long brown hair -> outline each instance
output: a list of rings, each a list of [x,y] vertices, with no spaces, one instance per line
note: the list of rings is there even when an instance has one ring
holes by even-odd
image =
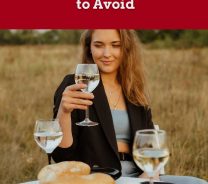
[[[122,59],[121,64],[118,70],[117,78],[121,85],[125,96],[130,102],[136,105],[141,105],[147,107],[149,106],[149,98],[148,94],[146,90],[146,85],[144,72],[143,65],[141,59],[141,51],[140,47],[139,40],[134,30],[125,30],[121,29],[123,30],[117,30],[119,33],[121,41],[121,51],[122,55],[121,57]],[[84,31],[81,37],[81,41],[83,49],[82,58],[82,63],[94,63],[91,53],[90,47],[92,34],[94,30],[88,30]]]

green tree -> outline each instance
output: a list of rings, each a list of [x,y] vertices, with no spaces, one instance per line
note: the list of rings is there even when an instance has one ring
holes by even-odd
[[[11,41],[12,33],[8,30],[0,30],[0,44],[10,44],[12,40]]]

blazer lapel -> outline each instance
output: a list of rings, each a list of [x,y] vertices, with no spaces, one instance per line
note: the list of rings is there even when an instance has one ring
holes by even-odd
[[[94,96],[95,96],[93,101],[99,120],[100,125],[98,126],[101,126],[104,132],[105,136],[109,143],[111,147],[119,159],[118,150],[116,139],[115,132],[113,124],[112,116],[110,111],[110,107],[105,93],[103,84],[101,80],[100,80],[99,84],[95,90],[93,92]]]
[[[110,107],[105,93],[103,84],[101,80],[100,80],[99,84],[97,87],[93,92],[93,93],[95,97],[93,101],[93,106],[94,106],[98,116],[100,125],[98,126],[101,126],[104,132],[105,136],[109,143],[111,147],[119,159],[117,143],[113,123],[112,116],[110,111]],[[137,130],[143,129],[142,121],[142,117],[143,107],[134,105],[125,98],[126,105],[130,123],[131,131],[131,139],[133,142],[134,136]]]
[[[143,125],[142,127],[142,111],[143,107],[141,106],[137,106],[131,103],[126,99],[125,98],[128,113],[129,117],[130,124],[131,128],[131,140],[133,140],[135,135],[136,131],[142,129]]]

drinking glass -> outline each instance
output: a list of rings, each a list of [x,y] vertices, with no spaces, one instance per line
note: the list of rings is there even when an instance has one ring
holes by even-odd
[[[150,184],[153,184],[153,178],[156,173],[160,171],[160,169],[164,167],[164,166],[167,162],[169,158],[169,151],[167,145],[167,139],[166,132],[163,130],[145,129],[147,130],[140,130],[136,132],[133,144],[133,156],[134,160],[138,167],[140,167],[143,171],[147,173],[147,174],[150,179]]]
[[[83,89],[82,90],[81,88],[82,92],[88,93],[91,92],[96,88],[99,83],[100,79],[99,72],[97,65],[98,64],[78,64],[76,69],[75,76],[75,81],[78,85],[79,84],[81,83],[86,84],[87,87]],[[76,123],[76,125],[83,126],[95,126],[99,124],[96,122],[91,121],[89,118],[89,106],[85,112],[85,118],[83,121]]]
[[[63,135],[63,133],[61,130],[61,128],[58,119],[54,119],[56,120],[37,120],[35,125],[34,134],[34,138],[36,142],[48,155],[48,161],[50,165],[51,163],[51,154],[54,150],[60,143],[62,139]]]

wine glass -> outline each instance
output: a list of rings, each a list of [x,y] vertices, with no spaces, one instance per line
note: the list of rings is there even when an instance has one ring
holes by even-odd
[[[35,125],[34,134],[34,138],[36,142],[48,155],[48,161],[50,165],[51,163],[51,154],[54,150],[60,143],[62,139],[63,135],[58,119],[54,119],[56,120],[37,120]]]
[[[97,64],[78,64],[76,69],[75,76],[75,80],[76,84],[80,84],[81,83],[86,84],[87,87],[83,89],[82,90],[81,88],[82,92],[88,93],[91,92],[96,88],[99,83],[100,78],[99,74],[99,70],[98,69]],[[76,125],[83,126],[95,126],[99,124],[96,122],[91,121],[89,118],[89,106],[85,112],[85,118],[83,121],[76,123]]]
[[[163,130],[148,129],[144,130],[141,130],[137,131],[134,139],[133,148],[133,156],[134,160],[138,167],[140,167],[143,171],[147,173],[147,174],[150,179],[150,184],[153,184],[153,178],[156,173],[160,171],[160,169],[164,167],[164,166],[167,162],[169,158],[169,151],[167,145],[167,141],[166,132]]]

